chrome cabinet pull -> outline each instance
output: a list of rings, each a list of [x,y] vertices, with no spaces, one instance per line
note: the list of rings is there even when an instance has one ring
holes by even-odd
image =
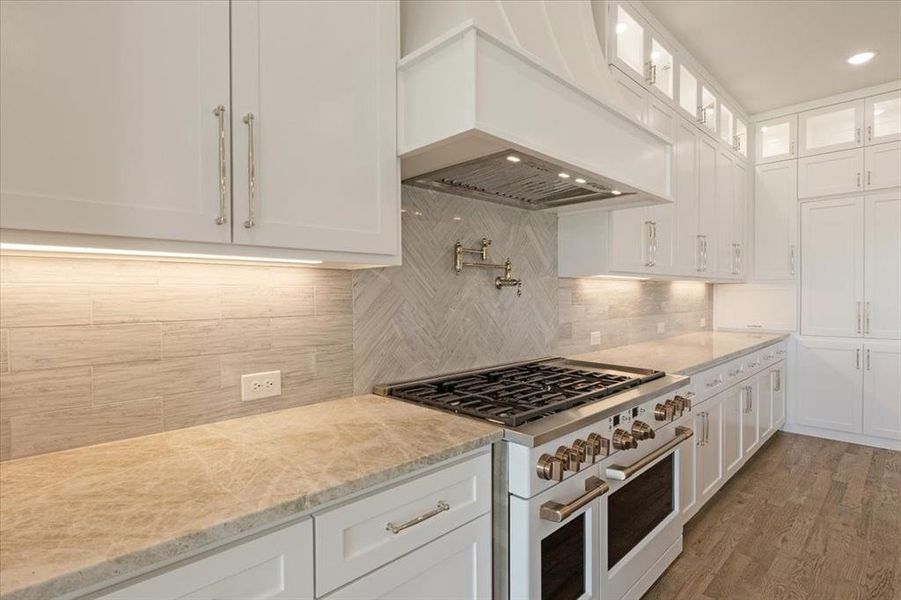
[[[652,253],[652,266],[656,266],[656,262],[658,246],[657,241],[657,224],[655,221],[651,221],[651,231],[652,247],[651,245]]]
[[[862,331],[862,304],[861,300],[856,302],[857,310],[857,321],[856,332],[861,335]]]
[[[226,158],[226,140],[225,117],[226,110],[224,105],[220,104],[214,109],[213,113],[218,119],[218,174],[219,196],[219,214],[215,221],[217,225],[222,225],[228,223],[228,183],[227,178],[228,172]]]
[[[866,351],[866,370],[869,371],[871,370],[871,350],[868,348]]]
[[[864,331],[865,334],[870,334],[871,330],[870,327],[871,301],[866,301],[865,306]]]
[[[796,274],[795,244],[791,244],[789,249],[790,273],[791,277],[794,278]]]
[[[606,468],[606,475],[608,478],[622,481],[629,478],[644,467],[651,463],[694,435],[693,431],[689,428],[681,426],[677,426],[674,438],[645,456],[630,465],[625,466],[614,464]]]
[[[249,229],[255,226],[255,198],[256,192],[255,169],[254,142],[254,117],[253,113],[248,113],[243,117],[243,121],[248,127],[248,163],[247,167],[248,173],[248,218],[244,223],[244,227]]]
[[[857,350],[856,348],[856,369],[859,370],[860,368],[860,355],[861,351],[859,347]]]
[[[574,500],[566,504],[561,504],[554,501],[548,501],[541,505],[539,515],[541,519],[557,523],[562,522],[597,498],[605,494],[609,491],[609,485],[597,476],[591,476],[585,480],[585,492]]]
[[[709,412],[705,411],[704,416],[704,445],[707,445],[709,442]]]
[[[856,187],[861,187],[861,173],[858,171],[856,174]]]
[[[795,143],[796,142],[792,141],[790,143],[790,155],[794,155],[795,153]]]
[[[872,125],[868,125],[867,128],[867,137],[868,141],[872,141],[873,137],[872,132]]]
[[[866,184],[869,186],[871,185],[871,170],[868,169],[867,172]]]
[[[696,272],[703,272],[702,263],[702,236],[697,234],[696,239],[696,255],[697,263]]]
[[[401,524],[396,524],[392,522],[387,523],[385,529],[389,532],[395,535],[406,529],[421,523],[436,516],[441,513],[450,510],[449,504],[443,501],[439,501],[434,509]]]
[[[861,128],[857,126],[856,131],[855,138],[857,143],[859,143],[861,140]]]
[[[649,267],[653,266],[652,255],[652,221],[645,221],[646,249],[646,255],[645,266]]]

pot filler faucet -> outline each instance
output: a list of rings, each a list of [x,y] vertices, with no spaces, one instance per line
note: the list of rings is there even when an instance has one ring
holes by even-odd
[[[454,270],[458,275],[465,268],[504,269],[504,276],[497,276],[494,283],[497,289],[501,289],[505,287],[517,287],[517,296],[521,296],[522,292],[522,280],[512,277],[512,263],[508,257],[503,264],[497,264],[486,262],[488,259],[488,248],[492,243],[490,239],[482,238],[481,243],[481,248],[465,248],[460,241],[457,241],[454,247]],[[469,262],[465,261],[465,254],[474,254],[479,256],[482,262]]]

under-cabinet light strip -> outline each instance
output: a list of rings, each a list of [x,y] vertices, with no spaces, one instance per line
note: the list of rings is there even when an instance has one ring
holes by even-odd
[[[138,250],[80,247],[45,245],[13,243],[0,243],[0,251],[53,252],[79,254],[122,256],[134,256],[150,258],[168,258],[255,262],[291,264],[302,264],[315,265],[322,264],[322,260],[299,259],[227,255]]]

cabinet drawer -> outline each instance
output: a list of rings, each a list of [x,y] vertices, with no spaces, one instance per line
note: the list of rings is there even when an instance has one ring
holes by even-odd
[[[169,599],[194,600],[213,598],[221,600],[241,600],[252,598],[260,600],[279,599],[301,600],[313,598],[313,543],[312,520],[308,519],[302,522],[240,544],[102,596],[98,600],[165,600]]]
[[[316,552],[316,595],[323,595],[389,562],[490,511],[491,501],[491,461],[489,452],[476,457],[314,516]],[[389,524],[395,525],[396,534],[389,529]],[[418,522],[416,518],[433,515]]]

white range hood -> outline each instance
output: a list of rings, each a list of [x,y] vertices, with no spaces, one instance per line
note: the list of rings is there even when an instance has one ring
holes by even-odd
[[[583,204],[609,208],[671,202],[671,142],[636,122],[624,108],[599,41],[590,0],[493,0],[469,1],[401,0],[403,56],[398,65],[398,147],[404,183],[535,209]]]

